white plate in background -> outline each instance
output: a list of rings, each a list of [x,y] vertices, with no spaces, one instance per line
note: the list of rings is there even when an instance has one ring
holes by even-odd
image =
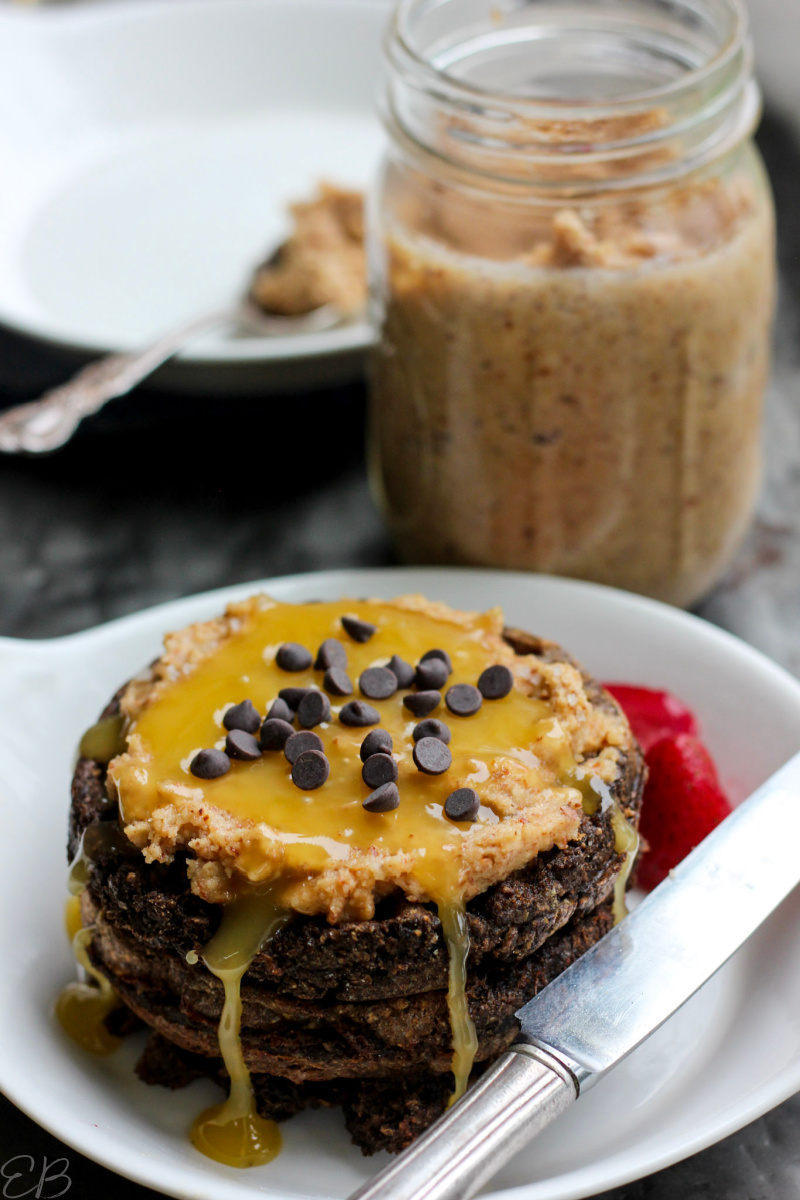
[[[0,5],[0,323],[80,357],[137,346],[186,318],[226,304],[242,291],[250,271],[287,233],[286,203],[309,192],[320,176],[361,187],[369,183],[384,143],[374,106],[380,73],[380,44],[390,0],[117,0],[52,6]],[[235,337],[222,333],[206,336],[158,373],[158,386],[193,392],[267,391],[340,382],[357,377],[370,336],[365,322],[350,327],[292,338]],[[749,0],[759,73],[765,93],[791,115],[797,107],[796,43],[800,28],[800,0]]]
[[[223,307],[245,290],[250,272],[288,233],[286,203],[310,194],[320,178],[365,188],[379,160],[384,137],[376,114],[381,39],[389,11],[383,0],[123,0],[112,4],[79,4],[60,7],[4,6],[0,11],[0,321],[16,330],[83,354],[134,348],[195,314]],[[211,389],[308,386],[356,376],[370,334],[364,321],[337,330],[279,338],[236,337],[223,332],[202,338],[161,372],[160,385]]]
[[[694,708],[733,800],[743,798],[800,747],[800,684],[758,652],[703,621],[653,601],[581,582],[487,571],[398,569],[330,572],[247,585],[174,602],[78,635],[39,643],[0,639],[0,799],[6,848],[0,890],[0,1087],[28,1114],[75,1149],[133,1180],[181,1198],[303,1200],[343,1198],[388,1160],[385,1154],[367,1160],[351,1146],[339,1111],[303,1114],[283,1125],[284,1151],[274,1163],[245,1172],[215,1164],[194,1151],[187,1137],[192,1118],[219,1093],[204,1081],[176,1094],[143,1085],[133,1074],[136,1040],[108,1059],[93,1059],[67,1040],[53,1020],[53,1002],[60,988],[75,973],[62,925],[66,869],[64,849],[71,765],[77,740],[118,686],[158,653],[163,632],[218,613],[227,601],[262,589],[289,601],[418,591],[467,609],[503,604],[509,622],[562,642],[600,678],[669,688]],[[490,1185],[493,1200],[573,1200],[635,1179],[698,1151],[746,1124],[800,1088],[800,894],[795,893],[698,995],[503,1170]]]

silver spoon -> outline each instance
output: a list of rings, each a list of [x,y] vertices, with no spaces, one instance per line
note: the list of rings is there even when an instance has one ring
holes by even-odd
[[[248,298],[234,306],[197,317],[178,326],[138,352],[112,354],[88,364],[66,383],[48,391],[38,399],[15,407],[0,415],[0,451],[7,453],[41,454],[55,450],[66,443],[84,418],[97,412],[110,400],[125,395],[199,334],[216,327],[230,325],[268,336],[292,335],[333,328],[344,321],[342,313],[331,305],[325,305],[301,316],[273,316],[256,307]]]

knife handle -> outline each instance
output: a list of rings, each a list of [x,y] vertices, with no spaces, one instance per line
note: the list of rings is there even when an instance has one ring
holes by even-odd
[[[577,1098],[578,1085],[561,1062],[538,1047],[516,1042],[472,1088],[402,1155],[350,1196],[350,1200],[468,1200],[519,1150]]]

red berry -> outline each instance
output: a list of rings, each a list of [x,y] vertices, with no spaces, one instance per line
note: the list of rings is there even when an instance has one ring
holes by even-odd
[[[636,737],[645,753],[661,739],[681,733],[697,736],[698,730],[694,715],[683,703],[670,693],[634,686],[613,683],[603,685],[615,697],[625,713]]]
[[[652,889],[731,812],[730,805],[721,788],[714,763],[704,745],[691,734],[679,733],[656,742],[645,755],[650,775],[644,793],[640,831],[649,846],[637,869],[637,883],[647,890]]]

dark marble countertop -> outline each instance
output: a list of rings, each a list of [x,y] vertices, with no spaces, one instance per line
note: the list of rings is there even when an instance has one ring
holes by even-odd
[[[289,398],[195,400],[147,391],[116,403],[86,425],[64,451],[43,460],[0,458],[0,635],[39,638],[69,633],[172,598],[236,582],[301,571],[392,563],[390,545],[368,493],[362,443],[364,396],[361,384],[349,388]],[[704,617],[734,632],[800,677],[800,148],[788,126],[768,116],[759,138],[774,184],[778,210],[781,277],[774,372],[767,405],[765,482],[751,534],[726,578],[697,611]],[[728,1200],[792,1200],[800,1194],[800,1094],[716,1146],[644,1180],[606,1193],[606,1200],[682,1200],[689,1197],[724,1197]],[[142,1200],[155,1194],[117,1177],[63,1146],[0,1096],[0,1167],[14,1155],[69,1159],[70,1194],[85,1199],[113,1194],[121,1200]],[[0,331],[0,407],[29,398],[69,375],[69,366],[53,353]],[[28,1185],[3,1179],[2,1196],[35,1195],[47,1200],[60,1194],[64,1179],[38,1192],[32,1175]]]

